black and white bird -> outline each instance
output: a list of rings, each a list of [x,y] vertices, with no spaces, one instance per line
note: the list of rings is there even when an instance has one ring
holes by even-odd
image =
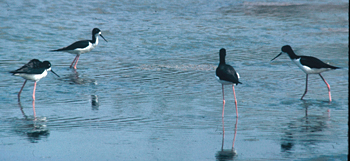
[[[231,65],[226,64],[225,59],[226,54],[226,50],[223,48],[219,51],[220,62],[217,68],[216,69],[216,77],[218,81],[218,82],[222,84],[223,102],[222,117],[224,117],[224,108],[225,104],[224,89],[224,85],[232,85],[233,92],[235,101],[236,112],[236,116],[238,117],[238,113],[237,102],[234,88],[234,84],[239,85],[237,84],[242,84],[239,80],[239,75]]]
[[[20,68],[16,70],[9,72],[16,76],[19,76],[25,79],[25,81],[22,86],[18,94],[18,101],[20,101],[20,95],[28,79],[34,81],[34,86],[33,93],[32,98],[33,96],[33,101],[35,101],[35,95],[36,85],[39,80],[47,76],[48,72],[49,71],[50,71],[59,77],[52,69],[51,71],[51,64],[49,61],[45,61],[41,62],[40,60],[36,59],[32,59],[26,64]],[[34,117],[35,115],[35,109],[33,105]]]
[[[67,52],[72,54],[76,54],[76,56],[72,63],[71,62],[70,68],[72,67],[74,62],[75,62],[74,67],[72,68],[76,69],[76,68],[80,55],[81,54],[89,52],[97,46],[99,41],[97,36],[101,36],[107,43],[108,41],[102,36],[101,31],[101,30],[97,28],[94,28],[92,31],[92,40],[83,40],[77,41],[70,45],[66,47],[55,50],[50,50],[53,51],[62,51]]]
[[[307,92],[308,88],[308,75],[311,74],[319,74],[319,75],[325,83],[326,84],[328,89],[329,99],[330,103],[332,101],[331,94],[330,86],[326,81],[321,74],[322,72],[332,70],[339,69],[339,67],[337,67],[327,64],[323,62],[317,58],[309,56],[299,56],[295,54],[291,47],[292,46],[286,45],[281,48],[282,52],[276,56],[276,57],[271,60],[272,61],[281,55],[281,54],[286,53],[295,64],[306,73],[306,86],[305,91],[301,98],[301,100],[303,99]]]

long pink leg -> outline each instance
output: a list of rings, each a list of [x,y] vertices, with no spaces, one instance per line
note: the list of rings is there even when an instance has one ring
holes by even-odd
[[[76,68],[80,55],[78,55],[76,61],[75,62],[74,69],[78,69]]]
[[[234,97],[235,101],[236,113],[237,119],[238,117],[238,110],[236,97],[234,87],[234,85],[232,85]]]
[[[236,137],[237,131],[238,117],[236,117],[235,131],[234,136],[232,147],[232,151],[234,149],[234,145]]]
[[[35,106],[35,94],[36,86],[37,82],[35,80],[34,84],[33,97],[33,109],[34,117],[36,117]]]
[[[328,89],[329,99],[330,103],[332,101],[331,97],[331,93],[330,86],[326,81],[321,74],[319,74],[320,76],[326,84]]]
[[[73,65],[79,55],[77,55],[72,62],[70,66],[71,69]]]
[[[35,96],[36,84],[37,82],[35,80],[34,85],[33,94],[32,98],[33,96],[33,100],[35,100]]]
[[[18,101],[20,101],[20,95],[27,81],[26,79],[22,86],[18,94]]]
[[[224,116],[224,110],[225,104],[224,91],[224,85],[222,85],[223,101],[223,105],[222,114],[222,119]]]
[[[301,101],[306,94],[308,89],[308,74],[306,74],[306,86],[305,91],[302,97],[301,96]],[[321,77],[322,77],[322,76],[321,75]]]

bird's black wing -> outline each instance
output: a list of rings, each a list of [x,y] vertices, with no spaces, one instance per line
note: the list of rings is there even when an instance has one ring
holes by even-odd
[[[323,62],[317,58],[309,56],[301,56],[300,63],[303,65],[309,66],[311,68],[325,68],[338,69],[339,67],[332,66]]]
[[[28,63],[24,65],[20,68],[14,71],[9,72],[15,74],[17,73],[21,73],[34,74],[40,74],[46,69],[41,67],[42,62],[40,60],[36,59],[32,59],[32,60],[28,62]]]
[[[238,84],[239,83],[241,84],[241,81],[240,83],[238,77],[238,76],[235,70],[232,66],[225,64],[227,65],[219,65],[217,69],[216,70],[216,75],[221,79],[219,80],[223,80]]]
[[[74,43],[66,47],[55,50],[50,50],[53,51],[60,51],[71,50],[75,50],[77,48],[84,48],[88,46],[89,44],[89,40],[82,40],[80,41],[74,42]]]

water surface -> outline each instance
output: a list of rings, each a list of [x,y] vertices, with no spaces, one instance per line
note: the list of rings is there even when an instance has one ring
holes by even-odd
[[[184,2],[172,1],[35,1],[4,1],[0,3],[1,10],[0,83],[0,160],[216,160],[315,160],[319,159],[346,160],[348,149],[348,17],[349,2],[340,0],[336,1],[197,1],[193,0]],[[333,102],[329,103],[327,88],[318,75],[309,75],[309,91],[304,100],[299,100],[305,89],[305,74],[293,64],[286,54],[270,62],[280,51],[281,46],[290,44],[297,54],[314,56],[343,69],[322,73],[331,86]],[[20,67],[33,58],[51,61],[53,70],[62,77],[50,74],[39,82],[37,86],[35,107],[38,119],[34,122],[32,107],[32,82],[27,83],[21,95],[21,103],[17,103],[17,94],[24,80],[7,73]],[[222,47],[227,48],[227,60],[240,74],[242,83],[235,88],[238,102],[239,117],[237,123],[231,86],[225,87],[225,138],[223,142],[223,123],[221,118],[222,100],[221,86],[215,79],[214,74],[219,60],[218,53]],[[75,56],[68,53],[47,51],[65,46],[77,40],[91,39],[91,29],[98,27],[108,42],[101,39],[98,46],[91,52],[81,55],[76,72],[68,67]],[[230,152],[235,132],[234,155]],[[229,157],[218,157],[222,149]]]

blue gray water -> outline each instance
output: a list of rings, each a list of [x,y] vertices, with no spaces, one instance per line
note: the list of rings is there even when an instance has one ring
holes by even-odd
[[[274,160],[346,160],[348,149],[348,22],[349,2],[344,0],[309,1],[305,0],[291,1],[278,0],[274,1],[209,1],[205,0],[173,1],[112,1],[108,0],[94,1],[58,1],[22,0],[14,1],[2,0],[0,4],[0,79],[0,160]],[[297,54],[314,56],[343,69],[322,73],[331,86],[333,102],[329,103],[327,87],[318,75],[309,75],[309,91],[303,101],[299,100],[305,89],[305,74],[284,55],[270,62],[280,51],[281,46],[290,44]],[[58,78],[51,73],[37,84],[35,107],[38,119],[33,121],[32,98],[33,82],[28,82],[23,90],[20,105],[17,101],[17,94],[24,80],[7,73],[20,67],[33,58],[50,61],[55,72],[62,77]],[[215,79],[215,69],[219,62],[218,53],[222,47],[227,48],[227,60],[240,74],[242,84],[235,87],[238,103],[239,118],[236,123],[233,92],[229,85],[225,89],[225,137],[222,153],[222,97],[221,86]],[[68,67],[75,56],[68,53],[47,51],[63,47],[78,40],[91,38],[91,29],[98,27],[108,42],[101,40],[94,50],[81,56],[75,72]],[[230,153],[237,123],[234,153]]]

